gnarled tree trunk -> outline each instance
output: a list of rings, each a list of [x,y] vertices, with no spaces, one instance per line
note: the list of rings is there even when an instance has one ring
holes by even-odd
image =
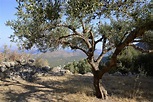
[[[102,59],[104,55],[107,51],[103,50],[102,51],[99,57],[95,60],[94,57],[95,45],[93,45],[93,48],[89,48],[92,50],[90,50],[86,53],[88,57],[88,59],[87,57],[89,63],[92,67],[92,71],[93,71],[94,76],[93,80],[94,79],[93,83],[95,88],[96,93],[96,97],[98,98],[107,99],[107,92],[104,88],[100,83],[100,79],[102,78],[103,74],[107,72],[111,69],[116,66],[117,61],[117,57],[120,52],[121,52],[123,48],[124,50],[124,47],[129,45],[129,43],[133,42],[134,39],[145,34],[145,31],[150,30],[152,30],[153,29],[152,27],[153,21],[149,22],[150,23],[146,22],[143,26],[138,27],[130,32],[126,38],[117,45],[115,46],[115,50],[112,55],[110,59],[106,64],[101,70],[98,68],[99,64]],[[105,48],[105,44],[106,40],[104,38],[103,40],[103,49]]]
[[[96,93],[95,94],[97,98],[106,99],[107,99],[107,92],[103,86],[102,85],[101,83],[100,85],[101,78],[99,77],[100,75],[99,71],[94,71],[93,73],[94,75],[93,82]]]

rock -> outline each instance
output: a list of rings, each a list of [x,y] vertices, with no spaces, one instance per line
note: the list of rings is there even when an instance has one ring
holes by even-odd
[[[1,79],[4,79],[9,77],[10,73],[10,72],[11,71],[7,70],[3,72],[0,72],[0,75]]]
[[[47,72],[51,70],[51,67],[49,66],[45,66],[41,68],[43,70],[41,71]]]
[[[8,69],[2,66],[1,68],[0,66],[0,72],[4,72]]]
[[[17,64],[14,62],[2,62],[2,66],[4,67],[11,68],[9,67],[13,67]]]
[[[8,62],[10,63],[10,67],[13,67],[17,64],[14,62]]]
[[[128,72],[128,76],[133,76],[131,72]]]
[[[59,74],[64,75],[66,74],[66,70],[62,69],[61,68],[60,72],[57,73],[61,73]]]
[[[23,65],[27,63],[26,60],[20,59],[21,60],[16,60],[16,61],[19,65]]]
[[[29,59],[30,64],[31,63],[34,63],[35,61],[35,59]]]
[[[109,73],[105,73],[104,76],[110,76],[110,74]]]
[[[43,73],[37,73],[33,76],[38,77],[39,77],[43,76]]]
[[[59,75],[63,76],[61,75],[67,75],[65,74],[69,75],[72,75],[73,73],[68,70],[62,69],[58,72],[55,73]]]
[[[5,73],[0,72],[0,76],[1,80],[5,79],[6,76]]]
[[[84,76],[92,76],[94,75],[90,72],[86,72],[88,73],[84,74]]]
[[[52,70],[52,72],[56,73],[61,71],[62,68],[60,67],[54,67]]]
[[[10,63],[8,62],[2,62],[2,63],[5,67],[10,68]]]
[[[116,72],[112,75],[117,76],[122,76],[122,74],[121,73],[117,71],[118,72]]]
[[[64,74],[59,72],[54,74],[56,76],[63,76]]]
[[[33,75],[31,71],[31,73],[27,72],[23,72],[21,73],[20,74],[21,78],[27,81],[28,81],[32,82],[33,78]]]
[[[16,60],[16,61],[20,66],[21,64],[21,60]]]
[[[71,71],[67,70],[65,70],[65,74],[72,75],[73,73]]]

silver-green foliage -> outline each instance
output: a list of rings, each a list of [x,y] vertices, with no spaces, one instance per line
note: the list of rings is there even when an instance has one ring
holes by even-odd
[[[125,39],[126,35],[128,35],[128,32],[134,29],[139,25],[140,26],[150,20],[150,15],[151,11],[148,7],[149,3],[147,0],[143,0],[143,2],[139,2],[139,0],[110,0],[111,1],[103,0],[85,0],[87,1],[81,0],[67,0],[69,1],[63,0],[17,0],[18,4],[16,16],[17,16],[17,20],[8,21],[7,23],[14,31],[14,35],[11,35],[12,41],[19,41],[24,48],[28,49],[34,46],[38,48],[42,51],[53,50],[62,46],[64,48],[67,46],[73,49],[81,49],[85,50],[89,47],[90,39],[88,39],[91,35],[91,30],[93,33],[94,39],[101,36],[105,36],[107,40],[109,47],[114,47],[118,44]],[[108,21],[106,24],[106,18]]]

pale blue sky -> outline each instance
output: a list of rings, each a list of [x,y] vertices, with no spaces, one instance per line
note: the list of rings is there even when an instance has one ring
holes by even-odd
[[[15,14],[17,10],[14,8],[17,7],[17,3],[16,0],[0,0],[0,47],[6,44],[9,45],[14,45],[12,46],[16,45],[11,42],[10,41],[8,37],[12,34],[13,34],[13,30],[9,27],[5,25],[6,21],[8,20],[12,20],[16,18],[14,14]]]

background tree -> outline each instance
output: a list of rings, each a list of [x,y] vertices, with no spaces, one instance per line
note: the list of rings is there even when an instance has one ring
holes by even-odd
[[[150,31],[146,32],[146,33],[142,38],[142,42],[146,43],[148,46],[148,50],[153,50],[153,31]]]
[[[122,73],[123,74],[127,74],[128,72],[137,73],[138,73],[139,68],[137,67],[139,66],[135,66],[135,63],[138,58],[142,53],[138,50],[137,50],[130,46],[126,47],[125,47],[118,56],[117,61],[118,59],[117,69],[114,70],[114,71],[118,71]],[[112,71],[113,72],[113,69]]]
[[[116,65],[117,59],[118,54],[135,39],[145,34],[146,31],[153,29],[153,21],[149,4],[148,0],[143,0],[143,3],[138,0],[67,0],[69,1],[63,0],[17,0],[18,4],[16,16],[18,17],[17,20],[9,21],[7,23],[14,31],[14,35],[11,36],[12,40],[20,43],[24,48],[29,49],[32,47],[37,47],[41,51],[45,52],[46,51],[58,49],[60,47],[64,48],[69,47],[72,49],[78,49],[84,52],[87,56],[88,63],[90,64],[94,77],[94,82],[93,82],[96,92],[96,97],[105,99],[108,96],[101,90],[99,82],[105,72],[107,72]],[[114,50],[109,61],[108,61],[106,65],[99,69],[99,64],[101,60],[106,53],[112,49]],[[97,57],[94,56],[94,52],[96,48],[96,45],[101,42],[101,50],[102,48],[101,54]]]
[[[138,73],[144,74],[145,72],[145,75],[153,76],[152,66],[153,66],[151,58],[152,60],[153,58],[153,53],[149,53],[148,52],[153,50],[153,35],[152,31],[147,31],[146,34],[140,37],[133,42],[137,42],[136,44],[137,46],[134,45],[134,47],[129,46],[124,48],[124,50],[122,50],[118,57],[118,64],[117,69],[112,70],[111,72],[118,71],[122,73],[123,74],[125,74],[129,72],[135,73],[139,74]]]

